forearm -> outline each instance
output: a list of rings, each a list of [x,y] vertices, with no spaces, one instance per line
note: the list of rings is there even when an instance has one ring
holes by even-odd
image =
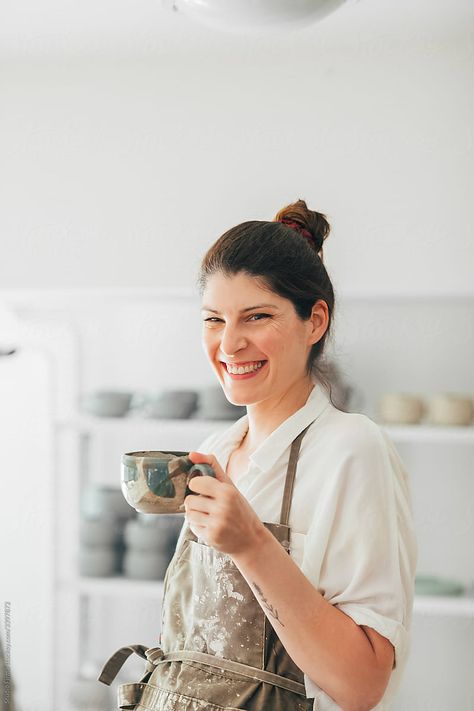
[[[269,530],[262,527],[259,544],[249,553],[232,555],[234,562],[247,581],[289,655],[301,670],[305,673],[345,711],[355,711],[372,708],[378,700],[377,690],[382,682],[373,648],[366,634],[351,618],[326,600],[310,582]]]

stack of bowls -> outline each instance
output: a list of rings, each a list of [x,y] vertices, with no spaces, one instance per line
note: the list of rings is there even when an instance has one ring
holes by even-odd
[[[124,536],[126,548],[123,564],[123,569],[125,577],[154,580],[163,580],[166,570],[173,555],[179,533],[184,521],[184,515],[164,514],[160,515],[152,514],[138,514],[137,519],[126,522]]]
[[[150,393],[137,393],[132,400],[131,408],[134,413],[148,418],[171,419],[185,419],[189,417],[195,409],[197,403],[198,395],[196,391],[184,390],[164,390],[156,394]]]
[[[119,556],[118,545],[120,533],[115,518],[91,518],[82,516],[80,523],[79,571],[82,576],[103,577],[113,575],[119,567]]]
[[[198,408],[195,416],[201,419],[218,420],[236,420],[246,414],[246,406],[237,406],[229,402],[220,386],[211,386],[200,391],[199,398]]]
[[[119,488],[95,484],[90,484],[84,491],[81,498],[79,569],[81,575],[99,577],[109,576],[120,571],[124,549],[123,540],[123,528],[126,520],[137,517],[133,508],[129,506]]]

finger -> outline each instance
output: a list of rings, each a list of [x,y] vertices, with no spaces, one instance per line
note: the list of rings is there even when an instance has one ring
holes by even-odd
[[[203,530],[207,528],[209,521],[208,515],[198,511],[191,511],[187,516],[188,523]]]
[[[189,489],[196,493],[204,496],[213,497],[213,498],[218,495],[221,483],[212,477],[204,475],[193,476],[189,481],[188,484]]]
[[[184,503],[186,511],[199,511],[207,514],[208,516],[210,512],[209,499],[208,497],[189,495],[185,497]]]

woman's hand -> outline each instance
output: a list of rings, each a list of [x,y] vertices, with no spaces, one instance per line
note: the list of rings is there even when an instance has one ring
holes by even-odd
[[[208,544],[220,551],[232,555],[241,554],[255,549],[266,529],[246,499],[240,492],[218,463],[214,455],[208,455],[194,451],[189,453],[189,457],[193,463],[208,463],[213,469],[217,478],[205,475],[193,477],[189,483],[189,488],[198,495],[187,495],[184,502],[187,520],[196,534]]]

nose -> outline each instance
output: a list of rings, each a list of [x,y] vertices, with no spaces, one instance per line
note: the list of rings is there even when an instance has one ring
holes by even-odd
[[[223,355],[231,357],[235,355],[240,350],[246,347],[247,342],[243,335],[236,326],[226,324],[222,333],[220,348]]]

